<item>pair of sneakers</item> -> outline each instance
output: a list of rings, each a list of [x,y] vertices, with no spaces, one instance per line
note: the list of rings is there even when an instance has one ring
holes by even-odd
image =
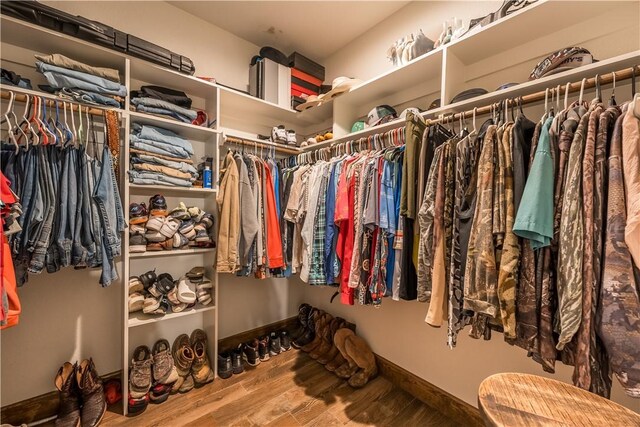
[[[134,350],[129,379],[129,402],[130,412],[134,413],[138,413],[143,411],[149,401],[158,404],[167,400],[173,384],[178,380],[178,371],[175,367],[168,340],[161,339],[155,343],[152,350],[144,345],[139,346]]]
[[[272,127],[271,138],[273,142],[280,143],[288,145],[297,146],[297,139],[295,131],[291,129],[287,130],[285,128],[283,125],[278,125],[280,126]]]
[[[278,332],[273,332],[269,335],[262,336],[244,344],[239,347],[242,351],[242,356],[248,365],[252,366],[256,366],[262,362],[268,361],[271,356],[275,356],[283,352],[288,351],[291,347],[291,342],[288,332],[283,330]]]
[[[243,343],[239,347],[227,352],[223,352],[218,355],[218,376],[223,379],[228,379],[234,374],[238,375],[244,372],[243,355]]]

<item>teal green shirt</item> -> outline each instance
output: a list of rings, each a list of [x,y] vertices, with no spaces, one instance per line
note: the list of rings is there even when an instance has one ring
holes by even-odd
[[[514,234],[529,240],[532,248],[536,250],[550,245],[553,236],[554,218],[554,166],[550,143],[549,130],[554,117],[549,117],[543,125],[530,172],[526,182],[521,201],[515,220],[513,228]]]

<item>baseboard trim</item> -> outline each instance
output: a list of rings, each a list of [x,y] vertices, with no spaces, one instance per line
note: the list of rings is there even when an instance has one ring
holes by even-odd
[[[465,426],[483,426],[484,424],[478,409],[377,354],[376,355],[380,375],[430,406]],[[13,425],[29,424],[56,416],[59,403],[58,392],[54,391],[0,408],[0,422]],[[259,336],[268,334],[273,331],[283,330],[292,331],[297,325],[297,316],[265,325],[218,340],[219,351],[225,351],[235,348],[240,344]],[[122,373],[119,371],[103,376],[103,379],[120,378]]]
[[[57,391],[53,391],[41,395],[5,406],[0,409],[0,422],[4,424],[17,425],[30,424],[57,416],[59,401],[59,396]],[[121,371],[117,371],[101,376],[104,381],[115,378],[121,379]]]
[[[259,336],[266,335],[272,332],[281,330],[292,331],[297,325],[297,316],[295,316],[275,322],[233,335],[218,340],[218,350],[221,352],[230,350],[239,346],[239,344],[247,342]]]
[[[380,375],[435,409],[452,419],[467,427],[476,426],[484,426],[479,410],[473,406],[407,370],[399,366],[379,355],[375,354]]]

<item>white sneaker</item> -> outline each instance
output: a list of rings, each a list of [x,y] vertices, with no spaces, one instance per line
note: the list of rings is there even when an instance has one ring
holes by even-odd
[[[297,146],[297,139],[295,131],[290,129],[290,130],[287,131],[287,143],[288,145]]]
[[[272,134],[271,132],[272,141],[274,142],[283,143],[287,144],[287,132],[282,124],[278,126],[272,128]]]

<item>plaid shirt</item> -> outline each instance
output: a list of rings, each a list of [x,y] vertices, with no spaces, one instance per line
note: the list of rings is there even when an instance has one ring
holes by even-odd
[[[313,235],[309,274],[309,285],[326,285],[325,265],[324,252],[326,232],[326,197],[328,182],[328,167],[324,167],[321,178],[318,205],[317,203],[315,221]]]

